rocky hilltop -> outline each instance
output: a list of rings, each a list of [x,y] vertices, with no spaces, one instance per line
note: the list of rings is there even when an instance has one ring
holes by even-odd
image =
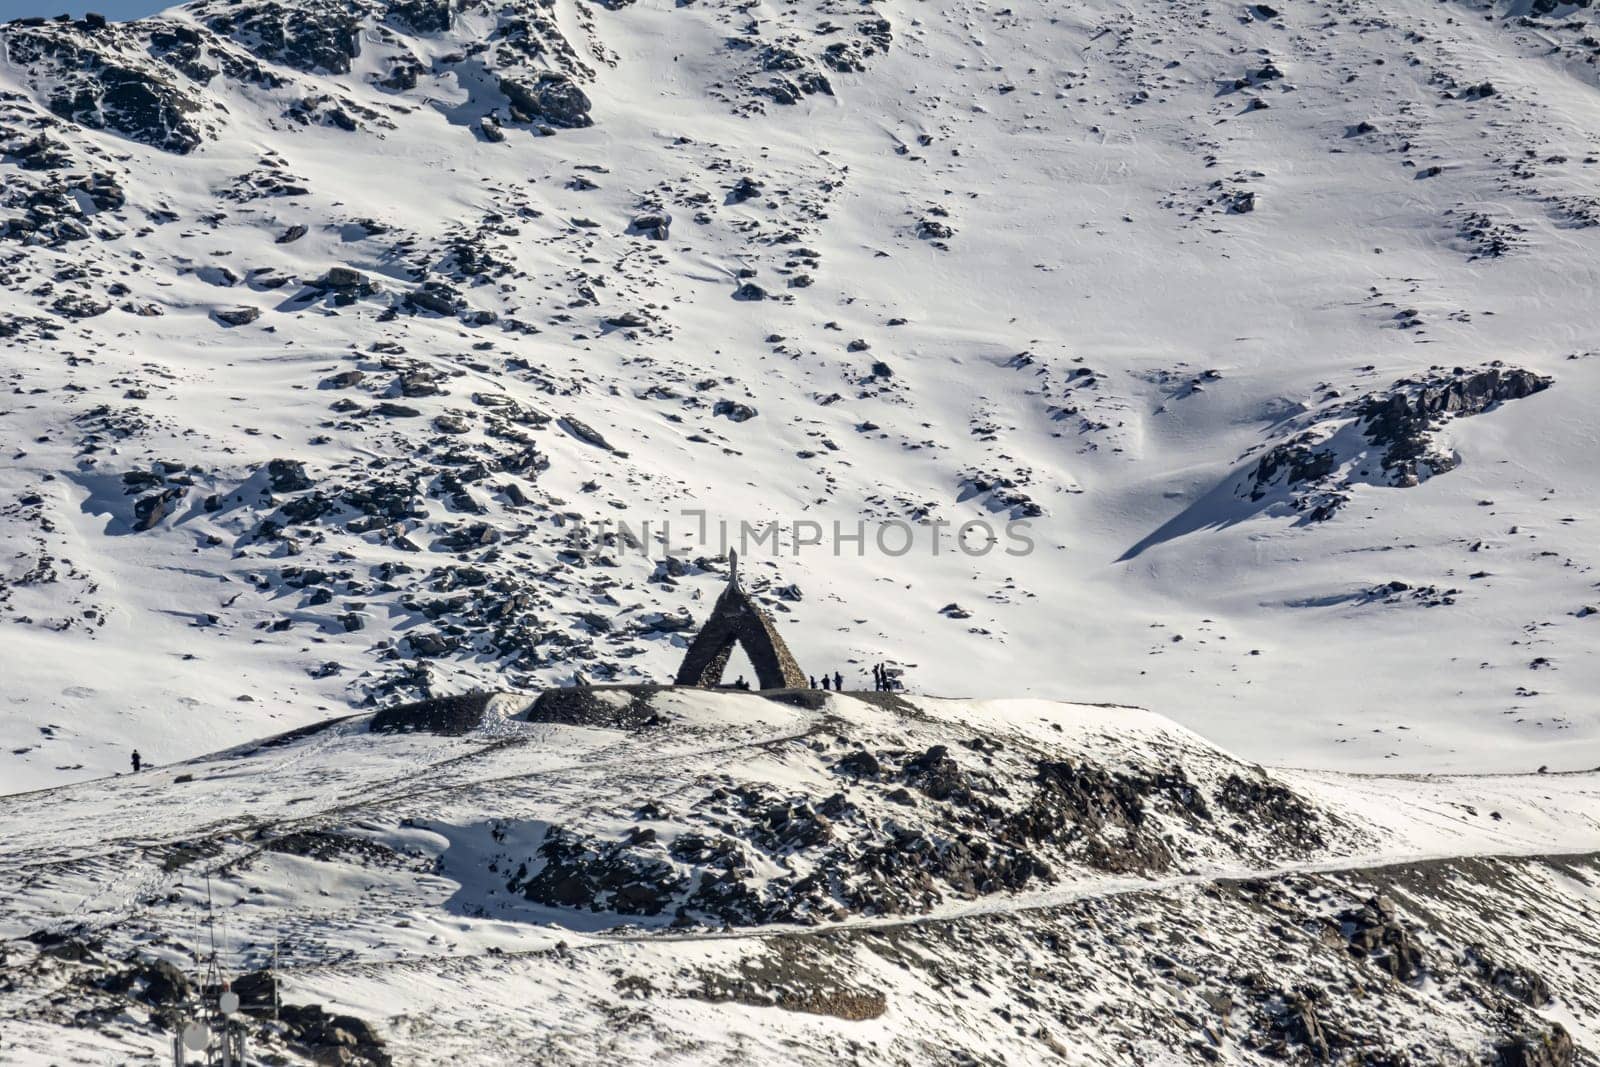
[[[504,1051],[547,1062],[999,1063],[1466,1064],[1525,1067],[1589,1063],[1597,1020],[1591,940],[1600,790],[1595,774],[1389,779],[1264,770],[1231,757],[1161,718],[1130,708],[797,693],[771,697],[661,689],[498,697],[338,720],[122,781],[89,783],[0,801],[11,834],[0,852],[0,1006],[13,1055],[135,1061],[160,1051],[171,1023],[197,995],[196,937],[241,991],[255,1049],[287,1063],[495,1062]],[[632,707],[649,712],[628,726],[570,722]]]

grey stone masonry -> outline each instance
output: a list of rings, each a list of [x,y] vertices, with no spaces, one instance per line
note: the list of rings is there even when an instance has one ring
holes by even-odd
[[[719,684],[735,644],[743,646],[756,672],[760,689],[807,688],[808,682],[768,615],[751,600],[739,583],[736,554],[730,553],[729,581],[704,625],[688,650],[676,677],[676,685],[714,687]]]

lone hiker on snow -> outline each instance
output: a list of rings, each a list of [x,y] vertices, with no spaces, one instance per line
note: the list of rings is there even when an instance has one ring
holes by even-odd
[[[131,758],[132,769],[134,773],[140,773],[142,766],[142,757],[136,748],[132,753]]]

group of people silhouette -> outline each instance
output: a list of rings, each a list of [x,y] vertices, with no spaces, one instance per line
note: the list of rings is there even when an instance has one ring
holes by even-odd
[[[842,692],[844,679],[841,672],[835,671],[831,676],[825,672],[821,676],[820,685],[816,676],[809,676],[809,688]],[[880,663],[873,666],[874,691],[889,691],[895,687],[886,665]],[[751,688],[749,682],[741,675],[729,686],[734,689],[747,690]]]
[[[816,676],[810,677],[810,688],[815,689],[843,691],[843,675],[836,671],[832,676],[830,686],[830,677],[826,672],[822,675],[820,688]]]
[[[890,691],[896,687],[886,663],[873,664],[872,672],[875,691]],[[840,672],[835,671],[831,676],[825,672],[821,677],[820,687],[816,676],[810,677],[810,688],[843,692],[843,678]]]

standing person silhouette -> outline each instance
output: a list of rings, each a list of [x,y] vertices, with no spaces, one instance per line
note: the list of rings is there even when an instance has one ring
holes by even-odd
[[[843,683],[842,674],[836,671],[834,675],[834,691],[843,692]]]
[[[142,768],[142,757],[136,748],[132,753],[131,758],[132,772],[139,773]]]

